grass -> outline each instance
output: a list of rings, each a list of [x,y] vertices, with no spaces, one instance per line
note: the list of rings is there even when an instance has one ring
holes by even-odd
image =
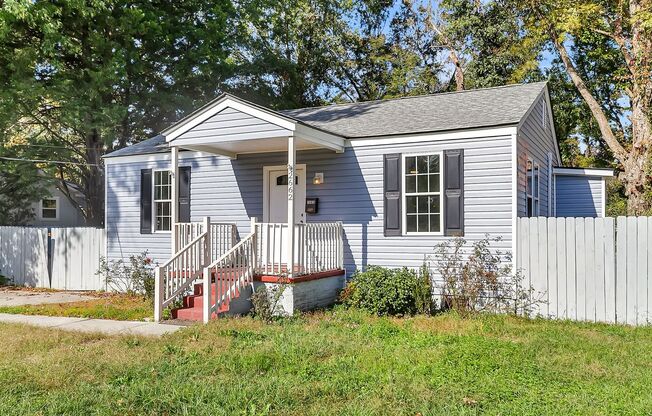
[[[464,320],[452,314],[404,319],[374,318],[360,312],[339,309],[266,325],[250,318],[221,319],[206,326],[194,326],[159,339],[91,335],[0,324],[0,392],[0,415],[41,414],[45,415],[106,414],[229,415],[233,414],[326,415],[450,415],[575,415],[648,414],[652,406],[652,329],[523,319],[503,316],[487,316]]]
[[[0,313],[76,317],[121,320],[142,320],[153,317],[153,306],[151,302],[139,296],[133,296],[122,294],[115,294],[105,293],[91,300],[72,302],[33,305],[11,306],[4,306],[0,307]]]

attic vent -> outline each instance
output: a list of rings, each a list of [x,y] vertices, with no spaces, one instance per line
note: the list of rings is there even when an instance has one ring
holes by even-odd
[[[541,115],[542,113],[542,118],[541,123],[544,130],[547,130],[548,126],[548,107],[545,100],[541,101],[542,108]]]

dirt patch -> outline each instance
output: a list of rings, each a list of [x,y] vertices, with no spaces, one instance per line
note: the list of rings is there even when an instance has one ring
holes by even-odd
[[[0,307],[4,307],[58,303],[76,302],[90,300],[96,298],[84,292],[62,291],[40,290],[29,290],[12,288],[10,289],[0,289]]]

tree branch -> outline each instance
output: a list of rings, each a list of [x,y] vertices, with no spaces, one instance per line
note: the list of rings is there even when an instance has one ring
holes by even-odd
[[[560,57],[573,83],[586,103],[597,122],[601,133],[605,141],[616,157],[623,163],[627,160],[627,151],[621,144],[616,137],[611,127],[608,119],[599,103],[595,98],[578,72],[573,63],[565,47],[560,41],[558,35],[551,24],[547,26],[548,35]],[[545,18],[537,11],[540,21],[545,21]]]

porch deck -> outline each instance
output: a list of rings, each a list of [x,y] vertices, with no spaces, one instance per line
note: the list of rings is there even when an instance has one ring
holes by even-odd
[[[171,259],[156,269],[156,282],[155,319],[160,320],[164,308],[180,298],[184,301],[184,309],[194,309],[183,314],[197,318],[200,309],[204,322],[228,309],[233,299],[240,297],[241,293],[256,282],[267,283],[286,283],[295,284],[344,275],[342,226],[340,222],[296,224],[292,227],[281,223],[259,223],[252,219],[249,235],[236,243],[237,230],[234,224],[212,223],[208,217],[201,223],[176,223],[173,238],[173,246],[183,245]],[[201,294],[196,293],[198,284],[202,284]],[[187,295],[193,286],[195,294]],[[197,300],[198,295],[202,297],[201,301]]]

